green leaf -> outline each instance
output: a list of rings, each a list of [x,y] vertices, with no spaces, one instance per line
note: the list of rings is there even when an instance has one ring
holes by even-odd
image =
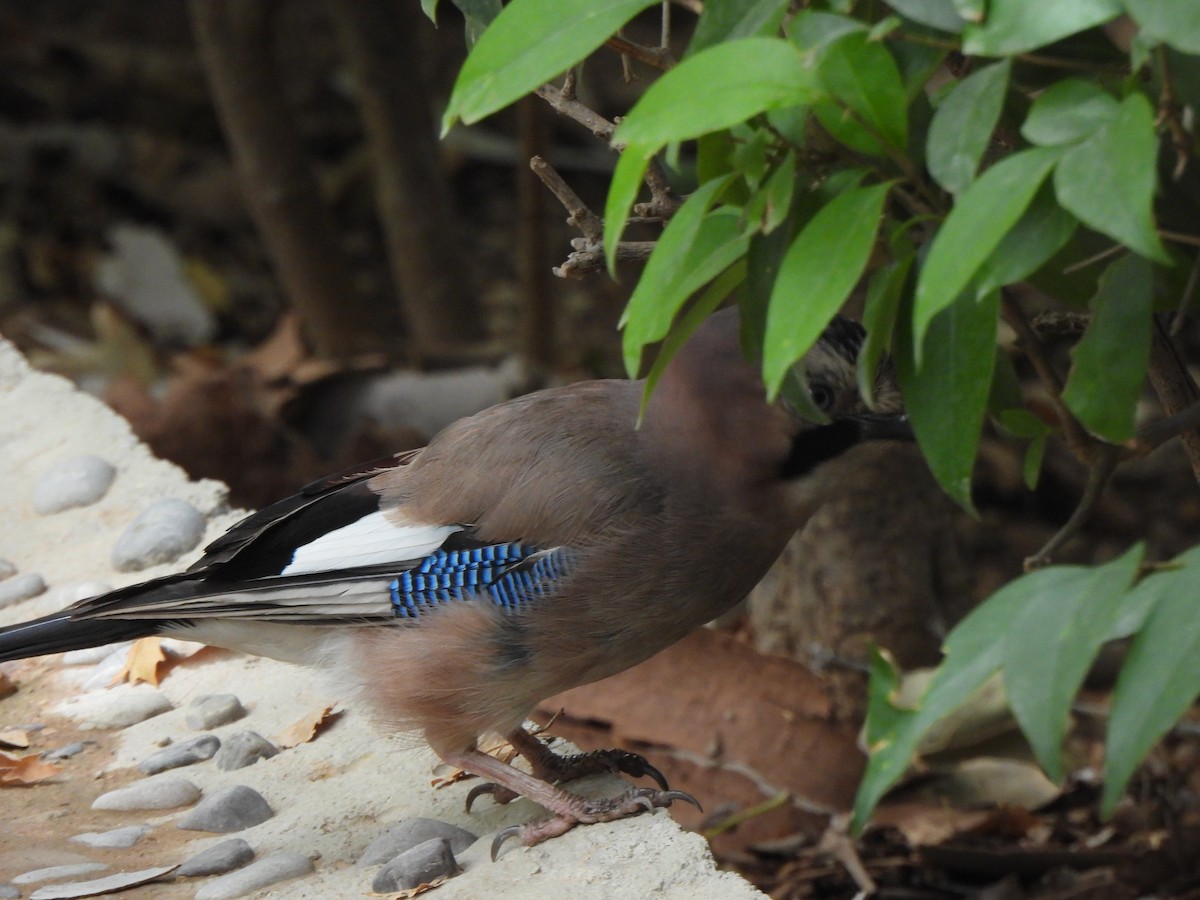
[[[974,282],[977,296],[1022,280],[1036,272],[1061,249],[1065,246],[1075,232],[1078,222],[1074,217],[1059,206],[1049,186],[1043,186],[1035,196],[1028,209],[1004,237],[988,259],[981,265]]]
[[[989,145],[1004,102],[1011,66],[1008,59],[975,72],[957,84],[937,109],[931,122],[926,144],[927,165],[933,178],[950,193],[959,194],[972,183],[984,152]]]
[[[869,284],[863,314],[862,323],[866,331],[866,337],[857,359],[856,375],[860,394],[867,402],[870,407],[874,408],[874,390],[880,362],[890,348],[896,321],[915,256],[912,252],[882,267],[873,274]]]
[[[848,34],[857,32],[864,33],[868,30],[863,22],[845,16],[814,10],[803,10],[794,17],[787,27],[788,39],[800,49],[807,52],[817,51]]]
[[[789,0],[724,0],[724,2],[708,3],[704,5],[691,40],[688,46],[686,55],[691,55],[715,44],[744,37],[777,32]]]
[[[794,154],[788,152],[768,178],[762,190],[766,200],[765,214],[760,228],[764,234],[769,234],[784,222],[789,212],[796,185],[796,159]]]
[[[636,377],[643,347],[664,338],[677,312],[688,297],[745,253],[748,241],[741,224],[741,211],[734,207],[723,207],[710,211],[713,200],[728,181],[728,177],[699,188],[679,210],[664,230],[647,264],[622,317],[624,362],[631,377]]]
[[[826,47],[819,60],[818,70],[821,83],[840,105],[849,111],[871,130],[871,137],[881,139],[894,150],[903,152],[907,143],[907,96],[895,60],[883,43],[870,41],[864,32],[853,32],[838,39]],[[840,137],[837,129],[822,116],[822,124],[836,137]],[[818,116],[823,107],[818,106]]]
[[[960,33],[967,23],[957,11],[953,0],[890,0],[889,5],[907,18],[935,29],[951,33]]]
[[[683,61],[652,84],[617,129],[613,142],[627,144],[615,169],[606,204],[604,245],[610,271],[615,267],[615,250],[650,158],[667,143],[686,140],[732,126],[764,111],[803,103],[817,95],[815,74],[805,65],[803,57],[793,45],[779,38],[745,38],[713,46]]]
[[[1048,440],[1048,435],[1041,435],[1031,439],[1023,458],[1022,471],[1023,482],[1028,490],[1033,491],[1037,487]]]
[[[785,40],[767,37],[749,37],[716,45],[686,59],[654,82],[621,123],[614,136],[614,142],[661,147],[671,142],[686,140],[742,122],[766,110],[807,103],[818,95],[817,79],[795,47]]]
[[[941,720],[960,707],[1000,668],[1003,643],[996,636],[1005,633],[1013,618],[1031,597],[1043,593],[1052,597],[1077,577],[1078,568],[1053,567],[1041,570],[1012,582],[982,603],[951,631],[944,647],[945,657],[916,709],[904,715],[889,714],[889,728],[880,728],[877,721],[867,723],[867,732],[875,737],[870,746],[870,760],[856,797],[852,827],[855,834],[860,833],[867,823],[873,810],[888,789],[904,774],[915,755],[921,739]]]
[[[1070,708],[1097,653],[1110,634],[1142,558],[1143,546],[1137,545],[1115,560],[1098,568],[1082,570],[1070,587],[1052,596],[1042,593],[1032,596],[1008,626],[1004,646],[1004,681],[1010,707],[1047,775],[1056,783],[1062,780],[1061,747],[1065,735]]]
[[[466,123],[475,122],[505,107],[583,59],[639,12],[656,4],[657,0],[513,0],[496,17],[472,49],[460,71],[443,118],[442,134],[459,118]]]
[[[908,329],[900,329],[897,335],[897,373],[914,434],[932,473],[948,495],[969,511],[973,511],[971,496],[971,475],[980,438],[994,365],[999,299],[997,292],[976,300],[972,293],[964,293],[953,303],[939,312],[928,325],[923,356],[918,362]]]
[[[1156,181],[1156,160],[1158,145],[1151,105],[1142,94],[1131,94],[1121,103],[1115,119],[1096,131],[1087,141],[1068,149],[1055,169],[1054,184],[1060,203],[1088,226],[1107,235],[1156,261],[1170,264],[1170,259],[1156,234],[1152,207]]]
[[[500,12],[502,8],[501,0],[451,0],[464,17],[466,41],[468,47],[473,47],[490,24]]]
[[[1070,78],[1051,85],[1035,100],[1021,128],[1021,135],[1031,143],[1046,146],[1074,143],[1090,136],[1100,128],[1112,122],[1118,114],[1119,102],[1095,83],[1076,78]]]
[[[643,178],[652,158],[659,147],[630,144],[625,147],[618,159],[610,185],[605,208],[603,241],[609,274],[615,278],[617,245],[620,241],[630,209],[641,188]]]
[[[1024,213],[1059,156],[1056,150],[1039,148],[1022,151],[1007,157],[990,168],[964,191],[936,235],[918,280],[913,318],[918,362],[924,350],[924,337],[932,319],[960,295],[1006,234]]]
[[[1200,55],[1200,4],[1175,0],[1124,0],[1124,7],[1141,28],[1141,34],[1144,38],[1162,42],[1184,53]]]
[[[420,0],[421,9],[430,21],[436,25],[437,21],[437,8],[438,0]]]
[[[989,4],[987,18],[980,24],[969,24],[963,32],[963,53],[967,55],[999,56],[1014,55],[1040,47],[1107,21],[1121,13],[1119,0],[1071,0],[1067,2],[1046,2],[1042,0],[1006,0]]]
[[[1150,264],[1142,257],[1130,254],[1112,263],[1102,277],[1099,291],[1092,301],[1093,318],[1087,330],[1074,349],[1072,367],[1062,398],[1084,426],[1109,441],[1121,442],[1134,437],[1136,407],[1148,366],[1151,335],[1151,318],[1153,303],[1153,276]]]
[[[748,270],[745,288],[739,302],[740,312],[740,343],[743,355],[757,365],[761,365],[770,296],[791,239],[790,227],[781,227],[767,234],[756,234],[751,239],[747,255]]]
[[[809,349],[844,302],[859,279],[870,256],[890,184],[849,189],[838,195],[813,216],[789,247],[772,291],[767,316],[763,369],[769,395],[777,395],[789,370]]]
[[[1150,595],[1154,604],[1144,626],[1133,643],[1113,693],[1111,715],[1108,726],[1102,815],[1111,815],[1136,766],[1155,742],[1185,713],[1200,693],[1200,627],[1197,615],[1197,599],[1200,595],[1200,548],[1194,548],[1175,560],[1175,568],[1148,576],[1133,593]]]

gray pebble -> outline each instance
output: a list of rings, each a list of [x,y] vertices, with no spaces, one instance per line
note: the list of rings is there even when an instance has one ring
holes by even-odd
[[[32,493],[32,504],[36,514],[46,515],[72,508],[90,505],[103,497],[115,479],[116,471],[111,464],[95,455],[87,454],[64,460],[45,472],[34,485]]]
[[[128,649],[132,644],[131,640],[117,643],[82,649],[68,651],[61,657],[61,663],[66,666],[90,665],[98,663],[121,650]]]
[[[91,806],[97,810],[116,810],[123,811],[136,810],[169,809],[191,805],[200,798],[202,791],[191,782],[175,776],[155,776],[135,783],[127,787],[114,790],[98,796]]]
[[[454,854],[462,853],[479,838],[474,834],[451,824],[428,818],[410,818],[390,827],[383,833],[370,842],[358,860],[356,866],[363,867],[381,864],[418,845],[437,838],[447,839]]]
[[[13,563],[6,559],[0,557],[0,580],[8,578],[17,573],[17,568]]]
[[[112,849],[126,849],[134,846],[148,833],[152,830],[149,826],[139,825],[134,825],[103,832],[90,832],[72,836],[70,840],[95,848]]]
[[[213,694],[198,697],[192,701],[186,714],[185,721],[188,727],[197,730],[207,730],[236,721],[246,715],[246,711],[237,696],[230,694]]]
[[[24,575],[8,578],[0,583],[0,608],[42,594],[46,589],[46,585],[41,573],[30,573]]]
[[[166,748],[149,756],[138,765],[139,770],[146,774],[151,775],[171,769],[191,765],[195,763],[210,759],[216,754],[221,742],[215,735],[205,734]]]
[[[219,769],[229,771],[249,766],[261,759],[273,757],[279,753],[278,748],[254,731],[243,731],[226,738],[216,756],[215,762]]]
[[[119,571],[139,571],[151,566],[172,561],[195,547],[202,538],[206,525],[205,517],[188,502],[176,499],[164,499],[146,508],[125,530],[118,539],[111,555],[111,564]]]
[[[381,893],[412,889],[422,884],[428,884],[440,877],[452,877],[459,871],[457,862],[450,847],[450,842],[444,838],[434,838],[409,849],[386,864],[378,871],[372,882],[372,890]]]
[[[59,748],[44,753],[42,758],[46,761],[51,762],[58,761],[71,758],[84,750],[86,746],[85,742],[80,741],[76,741]]]
[[[20,898],[21,894],[20,890],[9,884],[0,883],[0,900],[17,900]]]
[[[30,871],[12,878],[12,884],[27,884],[45,881],[58,880],[94,873],[109,868],[108,864],[92,862],[85,862],[48,867]]]
[[[166,712],[174,708],[168,698],[160,692],[151,689],[131,691],[101,710],[86,717],[86,724],[99,728],[123,728],[146,720]]]
[[[307,855],[294,852],[279,852],[265,857],[239,870],[213,880],[201,886],[195,895],[195,900],[231,900],[276,883],[311,873],[314,865]]]
[[[206,798],[193,809],[178,820],[177,827],[182,829],[221,833],[231,833],[263,823],[273,816],[274,812],[262,795],[245,785],[233,785],[215,792]]]
[[[175,872],[177,876],[190,877],[222,875],[246,864],[254,858],[255,852],[246,841],[240,838],[233,838],[211,846],[185,861]]]

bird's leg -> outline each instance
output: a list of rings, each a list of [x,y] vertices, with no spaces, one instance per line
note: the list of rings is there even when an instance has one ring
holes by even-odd
[[[514,749],[529,762],[534,777],[552,784],[567,782],[593,774],[608,773],[624,773],[634,777],[650,776],[665,792],[670,786],[660,771],[639,755],[619,749],[599,750],[566,756],[555,753],[541,740],[521,727],[507,736]],[[466,803],[468,812],[476,798],[485,794],[491,795],[495,802],[502,804],[510,802],[518,796],[514,791],[494,782],[475,786],[468,795]]]
[[[495,859],[501,844],[510,837],[518,837],[528,847],[564,833],[577,825],[615,820],[669,805],[676,800],[684,800],[700,806],[694,798],[683,792],[644,788],[633,789],[615,798],[588,799],[564,790],[541,778],[528,774],[478,750],[472,749],[443,756],[444,762],[493,781],[497,785],[515,795],[522,796],[546,808],[553,815],[502,830],[493,841],[491,858]]]

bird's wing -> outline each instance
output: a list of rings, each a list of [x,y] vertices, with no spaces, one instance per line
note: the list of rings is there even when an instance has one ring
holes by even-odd
[[[577,553],[566,547],[542,549],[518,543],[483,543],[457,533],[436,550],[420,558],[387,565],[269,577],[242,583],[175,575],[79,603],[71,611],[76,618],[183,621],[216,618],[318,624],[368,624],[372,622],[415,619],[441,605],[458,601],[484,601],[510,611],[551,593],[574,566]]]

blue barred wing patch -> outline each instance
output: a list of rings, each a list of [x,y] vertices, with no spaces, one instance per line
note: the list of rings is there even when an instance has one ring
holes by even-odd
[[[573,551],[564,547],[543,550],[514,542],[461,549],[436,551],[423,559],[421,563],[394,579],[389,585],[393,615],[398,618],[412,618],[446,603],[469,599],[485,599],[506,610],[515,610],[527,602],[552,593],[558,581],[573,568]]]

